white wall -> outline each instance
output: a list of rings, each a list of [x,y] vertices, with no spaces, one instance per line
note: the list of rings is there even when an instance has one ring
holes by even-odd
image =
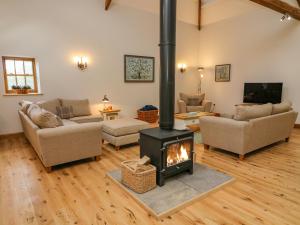
[[[88,1],[74,0],[57,0],[51,1],[29,0],[25,1],[15,0],[0,0],[0,55],[21,56],[28,56],[35,57],[39,63],[43,96],[27,97],[5,97],[2,70],[0,65],[0,134],[19,132],[21,129],[17,113],[18,102],[23,99],[35,101],[59,97],[68,98],[89,98],[93,106],[94,114],[100,107],[99,103],[104,94],[108,94],[113,103],[122,109],[122,117],[135,116],[136,109],[146,104],[158,105],[159,93],[159,21],[158,14],[153,14],[121,4],[113,4],[110,10],[105,12],[103,8],[103,0],[92,0]],[[293,101],[295,110],[300,111],[300,78],[299,74],[300,68],[299,58],[300,54],[300,23],[295,21],[288,23],[279,22],[280,15],[248,1],[230,0],[231,6],[227,5],[225,10],[230,11],[229,7],[235,7],[234,1],[238,2],[238,8],[243,8],[243,14],[236,13],[234,17],[204,26],[200,33],[195,26],[178,21],[177,36],[177,62],[186,63],[189,67],[185,74],[176,73],[176,95],[181,91],[193,93],[197,91],[199,76],[196,70],[197,66],[202,65],[206,67],[203,88],[209,98],[216,103],[216,111],[222,112],[233,113],[234,105],[242,101],[243,89],[243,82],[269,82],[284,81],[284,99],[289,99]],[[156,56],[156,72],[155,83],[147,84],[132,84],[123,82],[123,54],[134,54],[152,56]],[[214,83],[214,65],[224,63],[232,63],[232,80],[228,83]],[[91,61],[87,71],[82,72],[77,69],[72,60],[74,55],[88,55]],[[209,20],[211,14],[217,13],[220,8],[218,4],[212,3],[204,7],[204,16]],[[225,0],[218,0],[222,5]],[[249,3],[249,11],[245,5]]]
[[[104,2],[100,0],[83,1],[79,0],[55,0],[51,1],[29,0],[25,1],[15,0],[0,0],[0,55],[17,56],[26,56],[35,57],[39,64],[43,96],[26,97],[11,97],[3,96],[4,92],[3,75],[0,81],[0,134],[12,133],[21,131],[19,119],[17,114],[18,102],[23,99],[35,101],[60,97],[76,99],[83,98],[89,98],[95,114],[100,107],[99,103],[104,94],[108,95],[113,104],[122,109],[122,116],[134,117],[137,109],[146,104],[153,104],[158,106],[159,92],[158,86],[159,82],[159,16],[122,5],[115,4],[108,12],[103,9]],[[124,83],[124,71],[123,58],[124,54],[136,54],[156,57],[156,64],[155,83],[138,84]],[[188,60],[188,64],[196,67],[198,57],[197,42],[199,33],[195,27],[178,21],[177,49],[177,58]],[[77,69],[72,60],[74,55],[86,55],[91,59],[86,71],[82,72]],[[194,87],[193,70],[189,70],[184,76],[177,74],[176,79],[188,87]],[[177,91],[181,90],[181,85],[177,84]],[[1,65],[0,73],[3,74]]]
[[[243,15],[204,27],[200,34],[199,47],[200,45],[199,63],[205,67],[205,77],[203,83],[204,89],[208,96],[216,105],[216,111],[226,113],[234,113],[234,105],[242,102],[244,82],[284,82],[283,98],[293,102],[295,110],[300,111],[300,21],[280,22],[281,15],[263,7],[257,6],[254,10]],[[221,83],[214,82],[214,66],[218,64],[226,64],[228,63],[232,65],[231,82]],[[296,123],[300,123],[299,117]]]

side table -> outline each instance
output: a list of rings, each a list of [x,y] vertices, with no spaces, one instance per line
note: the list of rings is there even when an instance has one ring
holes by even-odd
[[[104,120],[114,120],[119,118],[119,112],[122,110],[118,109],[113,109],[111,110],[99,110],[100,113]]]

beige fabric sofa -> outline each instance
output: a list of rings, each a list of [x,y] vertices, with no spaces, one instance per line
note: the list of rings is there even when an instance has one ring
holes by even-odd
[[[238,121],[233,119],[218,117],[204,117],[200,118],[200,124],[203,142],[206,150],[211,146],[239,154],[241,159],[243,159],[245,154],[277,142],[284,140],[288,141],[296,120],[298,113],[291,110],[290,111],[263,117],[251,119],[247,121]]]
[[[178,106],[178,113],[197,112],[210,112],[210,111],[212,107],[212,102],[204,99],[205,98],[205,94],[204,93],[199,95],[191,95],[183,93],[180,93],[179,95]],[[198,103],[197,105],[197,101],[198,99]],[[192,102],[195,101],[196,99],[196,102]]]
[[[63,125],[55,128],[50,128],[40,129],[30,118],[27,114],[20,110],[19,109],[19,114],[24,132],[26,137],[32,145],[44,166],[45,166],[48,172],[52,170],[52,166],[61,164],[86,158],[95,157],[96,161],[100,159],[102,142],[101,129],[102,131],[101,117],[92,115],[79,117],[75,117],[68,119],[62,119]],[[60,104],[60,101],[52,100],[48,102],[44,102],[44,106],[39,104],[46,109],[45,105],[54,112],[54,104]]]

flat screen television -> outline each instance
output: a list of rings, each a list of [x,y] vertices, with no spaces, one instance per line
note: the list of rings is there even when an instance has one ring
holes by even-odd
[[[283,83],[245,83],[244,86],[244,93],[243,102],[246,103],[256,103],[260,104],[271,103],[275,104],[281,102],[282,95],[282,91]]]

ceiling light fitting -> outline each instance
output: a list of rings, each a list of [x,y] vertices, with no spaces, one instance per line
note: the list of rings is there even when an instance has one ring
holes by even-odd
[[[285,13],[281,18],[280,20],[282,21],[286,20],[290,21],[291,20],[291,16],[289,14]]]

